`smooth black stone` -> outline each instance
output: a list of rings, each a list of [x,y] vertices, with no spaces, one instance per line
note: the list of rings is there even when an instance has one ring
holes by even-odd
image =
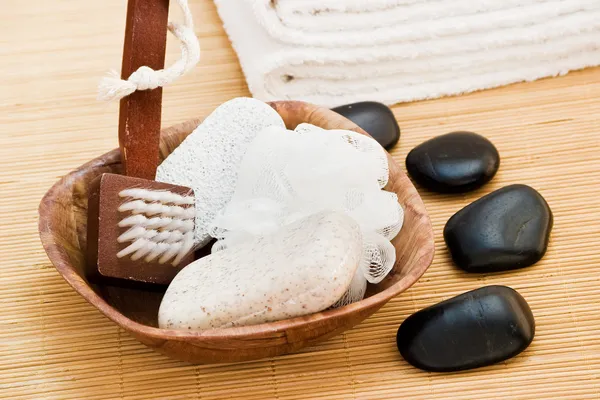
[[[396,120],[391,110],[385,105],[381,103],[368,101],[369,102],[360,102],[341,106],[331,109],[352,121],[368,133],[386,149],[390,149],[398,142],[400,135],[400,129]]]
[[[460,295],[419,311],[407,318],[401,325],[397,333],[397,346],[402,356],[415,367],[429,371],[456,371],[486,366],[508,359],[522,352],[533,341],[535,330],[535,322],[532,312],[524,298],[514,290],[505,286],[487,286]]]
[[[454,132],[436,137],[422,143],[409,152],[406,159],[406,166],[407,170],[414,180],[424,187],[432,191],[444,193],[460,193],[474,190],[491,180],[498,170],[500,163],[500,157],[496,148],[489,140],[482,136],[471,132]]]
[[[495,191],[470,204],[452,216],[444,227],[444,238],[456,265],[469,272],[490,272],[510,270],[530,266],[540,260],[546,252],[553,223],[553,215],[545,199],[534,189],[525,185],[515,184]]]

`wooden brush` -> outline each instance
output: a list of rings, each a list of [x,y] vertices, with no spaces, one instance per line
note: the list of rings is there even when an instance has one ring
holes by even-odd
[[[161,121],[162,88],[158,87],[151,90],[136,91],[120,100],[119,141],[124,175],[104,174],[97,179],[89,193],[87,271],[91,278],[123,279],[156,284],[168,284],[183,267],[193,260],[195,200],[192,189],[154,181],[159,160],[159,144]],[[157,70],[164,68],[169,0],[129,0],[128,5],[121,79],[126,79],[140,67],[145,66]]]

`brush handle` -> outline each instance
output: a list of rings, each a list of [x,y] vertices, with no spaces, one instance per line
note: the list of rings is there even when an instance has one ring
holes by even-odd
[[[123,98],[120,102],[119,127],[119,143],[121,151],[121,157],[125,175],[152,180],[154,180],[157,167],[159,163],[159,143],[161,123],[162,93],[162,87],[151,90],[137,91]],[[147,66],[155,70],[164,69],[168,16],[169,0],[129,0],[128,4],[121,77],[126,79],[141,66]]]

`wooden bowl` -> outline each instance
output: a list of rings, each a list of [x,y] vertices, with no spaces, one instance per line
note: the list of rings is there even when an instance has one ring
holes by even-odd
[[[431,263],[434,253],[434,242],[431,224],[421,199],[411,182],[388,154],[390,178],[386,189],[396,193],[405,211],[404,227],[393,242],[397,253],[396,265],[390,274],[381,284],[370,286],[366,299],[347,306],[297,318],[251,326],[193,332],[159,329],[157,325],[157,312],[165,288],[149,290],[90,284],[84,274],[86,238],[87,202],[88,185],[96,177],[105,172],[121,173],[120,152],[116,149],[85,164],[63,178],[51,188],[42,200],[39,209],[39,229],[41,240],[49,258],[63,278],[82,296],[105,315],[146,345],[174,358],[195,363],[212,363],[245,361],[289,353],[336,335],[356,325],[375,312],[393,297],[404,291],[418,280]],[[304,102],[271,102],[290,130],[303,121],[328,129],[347,129],[367,134],[352,122],[332,111]],[[168,155],[201,121],[193,120],[165,129],[161,135],[161,157]]]

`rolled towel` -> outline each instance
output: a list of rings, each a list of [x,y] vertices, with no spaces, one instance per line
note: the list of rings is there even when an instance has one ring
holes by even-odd
[[[272,36],[256,17],[256,0],[215,0],[226,30],[238,55],[250,89],[254,96],[265,101],[288,99],[302,100],[329,106],[365,100],[375,100],[388,104],[451,95],[562,74],[572,70],[600,64],[600,2],[596,0],[538,1],[531,2],[530,7],[536,6],[537,14],[532,11],[524,17],[514,6],[512,14],[517,14],[520,23],[515,26],[506,26],[489,17],[500,10],[482,14],[472,21],[478,26],[487,21],[488,28],[471,30],[469,26],[460,25],[462,33],[444,35],[437,31],[419,39],[403,40],[399,36],[397,42],[361,47],[303,45],[287,43],[278,36]],[[572,12],[556,13],[558,5],[577,5]],[[443,22],[452,28],[456,21],[451,17],[438,20],[441,27]],[[300,3],[293,0],[279,0],[276,4],[291,2]],[[365,34],[363,39],[366,43],[373,37]],[[398,0],[397,3],[408,3],[414,0]],[[392,4],[392,0],[378,0]],[[361,1],[355,0],[352,4],[357,5]],[[506,17],[511,14],[505,9]],[[433,3],[429,0],[421,3]]]

